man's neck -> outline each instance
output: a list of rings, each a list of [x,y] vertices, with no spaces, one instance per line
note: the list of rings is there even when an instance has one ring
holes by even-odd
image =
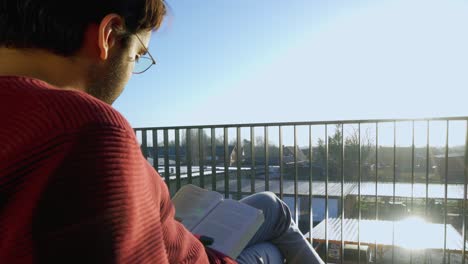
[[[85,88],[86,78],[83,70],[76,58],[71,58],[59,56],[45,51],[34,49],[12,49],[0,47],[0,76],[23,76],[38,79],[48,83],[58,88],[67,89],[84,90]]]

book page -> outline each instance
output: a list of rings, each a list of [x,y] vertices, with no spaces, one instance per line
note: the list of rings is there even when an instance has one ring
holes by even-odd
[[[222,194],[212,191],[206,190],[194,185],[189,184],[184,186],[173,196],[172,201],[175,207],[176,211],[175,217],[190,231],[213,209],[223,198]]]
[[[234,200],[227,199],[220,202],[220,204],[198,225],[194,228],[193,233],[207,236],[213,238],[214,242],[210,247],[229,256],[233,259],[235,259],[245,247],[264,221],[263,211]]]

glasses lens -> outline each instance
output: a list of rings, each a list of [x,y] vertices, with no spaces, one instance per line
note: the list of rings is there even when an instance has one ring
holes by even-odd
[[[139,61],[135,61],[133,72],[134,73],[141,73],[145,71],[149,68],[150,68],[153,63],[152,62],[151,58],[147,57],[141,57],[137,60]]]

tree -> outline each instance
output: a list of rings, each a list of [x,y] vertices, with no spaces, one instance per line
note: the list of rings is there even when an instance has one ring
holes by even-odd
[[[211,145],[211,140],[207,133],[203,128],[202,130],[196,129],[185,129],[181,131],[180,142],[180,147],[185,149],[185,158],[190,154],[191,161],[192,165],[196,165],[200,164],[200,154],[206,159],[206,157],[211,155],[211,150],[209,146]],[[201,143],[202,148],[200,153],[200,143]],[[200,136],[200,131],[202,132]],[[189,136],[188,138],[187,133]]]
[[[353,126],[348,130],[348,135],[343,139],[342,125],[338,124],[334,128],[334,133],[328,136],[327,143],[321,138],[318,141],[318,146],[313,154],[313,164],[321,167],[325,169],[326,165],[327,157],[326,143],[328,144],[328,179],[336,181],[341,180],[341,164],[343,163],[345,178],[348,181],[357,181],[359,177],[359,148],[361,151],[361,167],[363,172],[366,172],[366,162],[375,146],[374,142],[374,138],[371,137],[369,129],[367,129],[360,135],[358,129]],[[344,150],[344,161],[342,156]],[[365,173],[363,173],[362,176],[364,177]]]

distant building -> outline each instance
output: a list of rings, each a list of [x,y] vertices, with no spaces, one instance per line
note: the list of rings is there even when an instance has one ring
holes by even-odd
[[[297,156],[296,159],[297,163],[301,163],[308,162],[309,159],[308,158],[299,147],[300,146],[293,147],[295,146],[284,146],[283,144],[283,162],[286,164],[294,163],[295,159],[294,160],[295,151]]]

